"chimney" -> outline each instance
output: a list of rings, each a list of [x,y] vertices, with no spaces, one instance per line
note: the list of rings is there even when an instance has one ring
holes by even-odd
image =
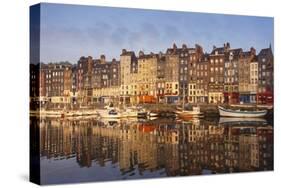
[[[217,49],[216,48],[215,44],[214,46],[213,44],[213,50]]]
[[[92,64],[93,66],[92,61],[92,57],[90,56],[88,56],[87,65],[87,70],[88,68],[87,72],[90,73],[91,73],[92,69]]]
[[[228,41],[226,44],[227,49],[230,49],[230,43]]]
[[[127,52],[126,49],[122,49],[122,54],[123,54]]]
[[[163,55],[163,54],[160,50],[159,55],[160,59]]]
[[[139,52],[139,57],[144,56],[144,53],[141,49]]]
[[[256,51],[255,48],[251,47],[250,49],[251,55],[256,55]]]
[[[100,58],[101,63],[104,64],[106,59],[105,55],[101,55]]]

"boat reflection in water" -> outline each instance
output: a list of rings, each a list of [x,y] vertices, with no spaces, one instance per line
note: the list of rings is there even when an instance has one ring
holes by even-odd
[[[250,121],[245,123],[245,118],[242,125],[238,119],[229,121],[225,119],[195,119],[188,121],[175,120],[171,119],[141,120],[135,119],[127,120],[122,119],[113,121],[92,119],[82,120],[81,119],[75,120],[39,119],[33,118],[31,122],[35,127],[39,127],[40,135],[40,146],[41,172],[42,184],[49,183],[54,183],[115,180],[148,178],[157,177],[180,176],[204,174],[273,170],[273,127],[265,121]]]

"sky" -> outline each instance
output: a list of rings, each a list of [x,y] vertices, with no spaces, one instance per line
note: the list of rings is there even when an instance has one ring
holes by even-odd
[[[108,61],[113,58],[120,59],[121,49],[134,50],[137,54],[141,49],[146,53],[152,52],[157,53],[161,51],[164,52],[175,43],[180,48],[184,42],[189,47],[193,47],[196,43],[203,47],[204,52],[210,53],[214,45],[220,48],[224,43],[229,42],[232,48],[241,48],[246,51],[253,47],[256,49],[257,53],[263,48],[268,48],[270,44],[274,48],[273,39],[273,18],[266,17],[243,16],[215,14],[151,10],[120,8],[74,5],[53,4],[41,3],[40,42],[40,61],[46,63],[52,62],[67,61],[76,64],[81,56],[91,56],[94,58],[99,58],[101,54],[105,54]]]

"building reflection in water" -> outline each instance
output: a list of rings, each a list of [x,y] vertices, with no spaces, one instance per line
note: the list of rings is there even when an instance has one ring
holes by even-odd
[[[118,166],[120,175],[124,176],[129,173],[131,177],[138,173],[138,178],[145,172],[155,172],[159,173],[163,176],[178,176],[202,174],[236,172],[273,170],[273,127],[265,122],[250,122],[245,125],[240,122],[236,122],[229,124],[220,123],[216,120],[195,120],[187,122],[165,119],[160,119],[153,121],[147,121],[141,122],[126,120],[111,122],[92,119],[86,120],[32,119],[40,128],[40,147],[41,161],[56,160],[64,161],[69,159],[73,159],[79,164],[79,168],[87,167],[93,169],[93,163],[103,167],[109,164]],[[115,179],[111,177],[107,177],[108,180]]]

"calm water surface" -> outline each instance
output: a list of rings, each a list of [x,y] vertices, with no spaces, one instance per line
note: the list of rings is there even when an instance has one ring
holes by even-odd
[[[198,119],[190,121],[184,121],[172,119],[142,120],[138,119],[114,121],[91,119],[52,119],[48,118],[42,119],[32,118],[30,122],[40,128],[40,151],[42,184],[83,182],[88,181],[98,181],[132,179],[208,174],[240,172],[273,170],[273,130],[272,123],[262,119],[252,119],[248,121],[236,119],[223,118],[219,119]]]

